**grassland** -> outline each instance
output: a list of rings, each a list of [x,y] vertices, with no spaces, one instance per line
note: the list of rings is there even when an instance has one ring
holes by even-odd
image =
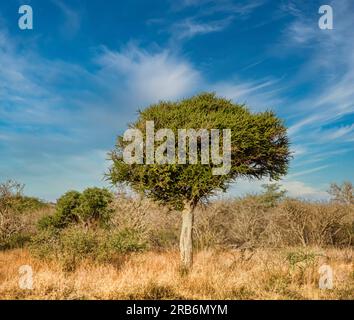
[[[196,254],[193,270],[187,276],[180,273],[178,263],[178,252],[172,251],[156,252],[152,251],[127,255],[112,263],[100,263],[87,260],[81,262],[73,272],[65,272],[57,261],[45,261],[34,258],[27,250],[19,249],[0,253],[0,299],[354,299],[354,282],[353,253],[352,249],[288,248],[284,249],[228,250],[202,250]],[[330,290],[321,290],[318,285],[319,277],[318,268],[324,263],[329,264],[334,272],[334,288]],[[33,269],[33,290],[20,289],[18,284],[19,278],[18,268],[22,265],[30,265]],[[295,254],[299,260],[291,259]]]
[[[50,205],[10,192],[2,192],[0,199],[0,299],[354,299],[354,208],[352,203],[339,202],[317,203],[263,195],[218,201],[199,206],[195,211],[194,240],[195,253],[193,269],[187,274],[181,271],[179,263],[178,242],[180,227],[180,213],[158,205],[146,199],[134,198],[123,195],[115,196],[106,213],[104,223],[87,223],[78,219],[72,219],[63,226],[58,206]],[[327,264],[333,271],[333,289],[319,289],[320,276],[319,268]],[[19,282],[23,274],[19,273],[19,267],[29,265],[33,271],[33,290],[21,289]]]

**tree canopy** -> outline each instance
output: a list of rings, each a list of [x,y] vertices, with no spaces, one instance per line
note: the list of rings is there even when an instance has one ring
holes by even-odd
[[[108,176],[114,184],[126,183],[134,190],[161,203],[172,205],[177,208],[182,208],[185,202],[195,203],[219,191],[225,191],[231,182],[242,177],[261,179],[265,176],[275,180],[286,173],[290,157],[288,140],[284,123],[271,111],[253,113],[244,105],[236,104],[229,100],[218,97],[212,93],[203,93],[193,97],[175,102],[164,101],[154,104],[139,112],[138,120],[128,127],[141,130],[146,140],[146,121],[154,121],[155,130],[167,128],[172,130],[177,137],[177,129],[231,129],[231,167],[228,173],[224,175],[213,175],[214,164],[190,164],[189,160],[184,164],[150,164],[127,164],[123,158],[124,148],[129,144],[122,136],[118,137],[116,147],[109,155],[113,163]],[[223,137],[220,137],[220,146],[223,142]],[[156,147],[164,143],[159,141]],[[146,158],[146,149],[142,153]],[[200,149],[197,154],[200,160]],[[176,149],[178,145],[176,140]]]

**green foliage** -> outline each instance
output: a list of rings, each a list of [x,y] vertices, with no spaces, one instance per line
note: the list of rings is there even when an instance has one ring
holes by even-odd
[[[102,224],[107,223],[109,219],[112,212],[110,205],[113,200],[113,194],[106,189],[94,188],[87,188],[81,195],[79,199],[79,205],[74,211],[83,221],[90,222],[99,222]]]
[[[160,230],[159,228],[159,230],[155,230],[151,231],[150,237],[150,241],[153,245],[154,247],[159,248],[167,248],[175,246],[178,244],[178,232],[177,230],[165,229]]]
[[[67,252],[76,257],[80,259],[86,257],[94,252],[95,249],[98,245],[98,240],[95,234],[92,230],[87,230],[82,228],[76,227],[72,227],[62,232],[61,237],[61,244],[63,249]]]
[[[88,229],[81,226],[77,226],[73,225],[65,229],[51,229],[43,230],[36,235],[31,239],[30,250],[35,256],[44,259],[54,259],[61,262],[62,266],[67,271],[73,271],[78,264],[85,259],[90,259],[102,262],[113,262],[123,255],[134,252],[140,252],[144,250],[148,247],[147,242],[139,231],[132,229],[117,230],[113,232],[103,229]]]
[[[52,221],[56,226],[61,227],[65,227],[72,223],[78,222],[79,218],[77,212],[77,210],[81,203],[81,199],[80,198],[81,194],[77,191],[70,191],[65,193],[62,197],[58,199],[56,207],[56,211],[55,216]]]
[[[273,184],[266,184],[262,185],[264,191],[261,196],[261,199],[264,204],[268,207],[275,207],[280,201],[284,200],[285,197],[287,192],[286,190],[280,190],[281,186],[275,183],[271,183]]]
[[[176,102],[161,102],[151,106],[140,112],[138,120],[129,127],[140,129],[146,139],[146,121],[154,121],[156,130],[167,128],[172,130],[177,137],[178,129],[231,129],[231,171],[226,175],[217,176],[212,174],[213,164],[206,165],[202,164],[185,165],[177,164],[156,164],[150,165],[126,164],[123,159],[123,151],[128,142],[124,142],[122,136],[118,137],[116,147],[111,154],[112,166],[108,175],[113,184],[126,183],[136,191],[165,204],[169,204],[179,209],[183,207],[184,202],[196,203],[218,191],[225,191],[230,183],[240,177],[258,178],[269,177],[273,179],[277,179],[286,173],[290,156],[289,151],[289,145],[285,127],[280,119],[272,112],[252,113],[243,105],[235,104],[228,100],[216,97],[215,94],[205,93]],[[178,150],[178,145],[176,140],[176,150]],[[222,146],[222,140],[220,136],[220,143]]]
[[[26,244],[30,242],[31,238],[30,235],[23,233],[17,233],[10,235],[7,239],[3,239],[5,240],[0,239],[0,251],[3,250],[9,250],[19,248],[23,248]]]
[[[48,204],[34,197],[30,197],[23,195],[24,185],[13,180],[9,180],[3,183],[0,183],[0,213],[8,212],[10,211],[14,214],[22,214],[28,212],[35,211],[43,208],[48,207]]]
[[[37,221],[37,228],[40,230],[44,230],[54,228],[52,229],[57,229],[61,228],[66,225],[65,224],[61,222],[60,217],[59,215],[46,215],[42,217]]]
[[[46,229],[48,230],[43,230],[39,232],[34,236],[32,237],[30,246],[29,247],[31,253],[35,256],[42,259],[50,259],[56,257],[57,253],[60,248],[60,241],[59,234],[57,230],[51,229]]]
[[[112,193],[105,189],[95,188],[88,188],[82,193],[75,191],[70,191],[66,193],[58,200],[55,213],[54,215],[44,216],[39,220],[37,225],[40,230],[51,228],[57,229],[58,228],[65,228],[71,225],[81,222],[92,225],[94,223],[98,222],[103,225],[107,223],[112,212],[110,205],[113,201],[113,197]]]
[[[66,229],[60,230],[49,229],[39,232],[32,240],[30,247],[29,247],[32,254],[39,258],[49,260],[54,259],[60,262],[66,271],[70,271],[74,270],[78,263],[84,259],[89,258],[93,258],[97,255],[96,250],[98,247],[99,239],[94,231],[81,228],[77,226],[73,226]]]
[[[110,247],[115,251],[121,253],[125,253],[142,251],[146,249],[147,247],[147,243],[142,238],[138,231],[137,231],[133,229],[124,229],[110,236]]]
[[[32,197],[22,196],[15,199],[16,204],[15,205],[15,210],[17,210],[22,213],[27,212],[29,212],[39,210],[48,207],[48,204],[39,199]]]
[[[291,268],[300,267],[298,268],[303,269],[311,265],[315,262],[316,258],[316,257],[320,255],[309,251],[300,250],[298,251],[292,251],[287,254],[287,260],[289,263]]]

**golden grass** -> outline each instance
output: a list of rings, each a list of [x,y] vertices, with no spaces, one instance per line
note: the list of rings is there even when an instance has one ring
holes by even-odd
[[[84,261],[74,272],[65,272],[59,263],[52,261],[43,262],[32,257],[27,250],[14,250],[0,253],[0,299],[354,299],[354,282],[353,251],[349,249],[325,249],[314,248],[305,250],[315,254],[315,259],[291,264],[287,258],[289,252],[304,252],[301,248],[276,249],[259,249],[252,252],[205,250],[196,254],[193,270],[187,275],[181,275],[178,265],[179,256],[177,251],[139,253],[122,258],[109,264],[96,263],[91,261]],[[330,290],[320,290],[318,286],[319,277],[318,268],[324,263],[330,264],[334,273],[334,288]],[[34,272],[34,290],[21,290],[18,285],[19,277],[18,268],[22,265],[31,265]]]

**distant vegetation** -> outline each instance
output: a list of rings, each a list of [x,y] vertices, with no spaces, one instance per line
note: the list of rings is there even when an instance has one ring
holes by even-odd
[[[23,191],[24,185],[11,180],[0,184],[0,250],[9,249],[23,246],[26,242],[30,241],[32,235],[36,232],[35,221],[37,218],[38,214],[44,210],[48,210],[50,206],[46,203],[36,198],[23,195]]]
[[[76,191],[67,192],[57,202],[56,206],[51,206],[37,199],[23,196],[23,185],[13,182],[1,183],[0,212],[0,249],[4,250],[19,247],[27,246],[39,257],[49,259],[62,257],[63,263],[73,268],[75,263],[87,257],[107,261],[114,259],[117,255],[146,250],[164,250],[178,247],[180,216],[171,210],[160,206],[147,199],[140,199],[123,195],[117,196],[105,189],[90,188],[81,193]],[[313,203],[289,198],[278,185],[264,185],[264,193],[229,200],[215,201],[206,206],[200,204],[196,210],[196,218],[194,230],[195,248],[199,249],[212,248],[271,248],[293,246],[330,246],[349,247],[354,245],[354,216],[353,203],[348,203],[348,189],[348,182],[341,185],[332,185],[331,190],[335,190],[332,203]]]
[[[261,194],[226,200],[213,201],[206,206],[201,204],[195,209],[194,244],[196,251],[196,271],[179,278],[175,252],[179,249],[180,217],[177,212],[158,205],[147,199],[128,196],[123,194],[115,195],[106,189],[90,188],[83,192],[69,191],[60,198],[55,206],[23,195],[23,185],[13,182],[0,183],[0,258],[16,263],[10,268],[16,268],[21,264],[27,264],[27,255],[39,259],[37,270],[43,270],[44,274],[56,272],[56,277],[67,279],[67,272],[81,276],[85,275],[85,285],[90,291],[82,292],[76,287],[69,296],[61,295],[68,289],[58,287],[58,294],[52,298],[83,297],[154,299],[159,298],[292,298],[306,298],[327,297],[329,293],[321,293],[316,290],[318,276],[317,269],[323,258],[327,259],[323,252],[332,252],[334,257],[332,261],[343,282],[337,282],[336,290],[331,293],[331,298],[350,298],[354,283],[351,254],[354,243],[354,204],[348,201],[351,188],[348,183],[331,186],[332,201],[327,203],[317,203],[289,198],[279,184],[265,185]],[[118,292],[114,287],[91,289],[91,281],[107,281],[111,284],[116,282],[102,272],[104,267],[108,276],[121,279],[123,287],[127,279],[140,288],[130,287]],[[0,296],[21,297],[24,293],[18,291],[16,281],[12,284],[1,282],[7,271],[0,266]],[[42,284],[43,288],[26,294],[41,298],[49,290],[46,286],[55,287],[60,284],[53,284],[46,278]],[[156,275],[164,273],[168,278],[168,284],[161,285]],[[252,279],[242,284],[231,281],[240,281],[240,271]],[[304,290],[304,284],[310,285],[315,291]],[[18,257],[17,248],[25,248]],[[123,273],[117,273],[125,264]],[[66,286],[75,286],[69,281]],[[98,297],[94,291],[101,292]],[[154,270],[146,267],[153,265]]]

